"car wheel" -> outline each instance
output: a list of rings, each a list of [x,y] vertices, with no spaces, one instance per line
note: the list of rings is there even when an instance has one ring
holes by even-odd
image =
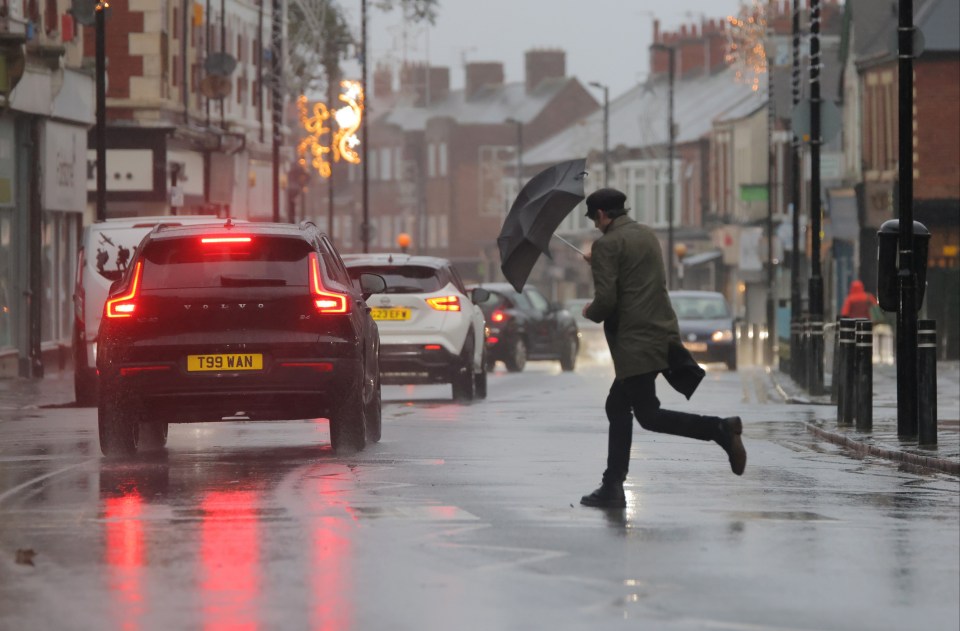
[[[475,385],[473,367],[473,356],[474,352],[472,339],[473,335],[469,330],[459,360],[458,373],[454,377],[452,383],[452,395],[454,400],[459,401],[470,401],[474,399],[475,395]]]
[[[737,360],[736,349],[734,348],[729,354],[727,359],[725,362],[728,370],[733,371],[737,371]]]
[[[92,407],[97,405],[98,397],[98,382],[96,371],[87,366],[85,351],[85,345],[79,341],[79,336],[75,331],[74,336],[73,352],[74,366],[74,382],[75,398],[77,405],[84,407]]]
[[[331,415],[329,422],[330,439],[333,450],[339,454],[351,453],[360,451],[366,446],[365,418],[362,392],[362,388],[348,388],[346,398],[335,410]]]
[[[367,439],[371,442],[376,443],[380,441],[382,433],[382,408],[381,385],[379,376],[377,376],[371,400],[366,405],[364,415]]]
[[[140,416],[138,408],[131,399],[118,393],[111,387],[104,387],[100,394],[98,402],[98,429],[101,452],[106,456],[115,456],[132,455],[136,453],[139,443]]]
[[[168,438],[169,424],[165,421],[160,422],[156,421],[145,422],[141,421],[139,424],[139,444],[138,446],[140,451],[155,451],[164,449]]]
[[[486,366],[488,362],[485,352],[482,359],[482,367],[480,371],[474,374],[474,385],[475,397],[482,400],[487,398],[487,373]]]
[[[506,367],[509,372],[522,372],[527,362],[527,349],[526,344],[523,338],[517,338],[511,353],[505,360]]]
[[[576,336],[571,336],[563,342],[560,355],[560,363],[563,371],[573,371],[575,368],[578,351],[578,344]]]

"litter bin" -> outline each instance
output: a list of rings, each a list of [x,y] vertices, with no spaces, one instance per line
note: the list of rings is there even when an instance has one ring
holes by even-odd
[[[884,222],[878,232],[877,298],[880,308],[888,312],[898,312],[899,294],[897,279],[898,274],[899,234],[900,221],[896,219]],[[926,227],[921,223],[914,221],[913,226],[914,265],[916,277],[916,302],[917,312],[921,308],[925,292],[930,234]]]

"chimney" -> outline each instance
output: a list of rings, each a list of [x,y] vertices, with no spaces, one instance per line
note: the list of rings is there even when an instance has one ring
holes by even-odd
[[[527,51],[525,56],[526,66],[526,90],[529,94],[538,87],[543,80],[553,78],[561,78],[565,76],[565,52],[561,50],[533,50]]]
[[[465,69],[465,94],[467,99],[473,98],[479,91],[488,86],[499,86],[503,85],[504,79],[504,71],[503,64],[499,62],[471,62],[466,64]]]
[[[373,74],[373,96],[380,99],[386,99],[393,95],[393,75],[391,66],[381,64],[376,67]]]
[[[403,93],[414,96],[416,105],[421,107],[446,98],[449,92],[449,67],[429,67],[421,63],[408,63],[403,65],[400,72],[400,89]]]

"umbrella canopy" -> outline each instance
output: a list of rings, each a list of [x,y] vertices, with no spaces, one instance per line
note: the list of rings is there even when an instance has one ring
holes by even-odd
[[[497,240],[501,258],[501,269],[505,277],[517,291],[521,290],[541,253],[550,256],[549,243],[553,233],[570,212],[584,197],[585,159],[576,159],[554,165],[539,173],[523,186],[508,214]]]

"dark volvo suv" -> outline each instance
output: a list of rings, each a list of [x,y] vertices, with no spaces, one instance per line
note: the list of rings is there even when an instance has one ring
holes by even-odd
[[[153,229],[140,243],[124,277],[114,284],[106,301],[99,331],[100,346],[97,359],[100,383],[98,413],[100,444],[104,454],[127,454],[166,443],[168,423],[228,420],[271,420],[328,417],[333,448],[338,451],[363,449],[367,441],[378,441],[381,433],[378,331],[364,298],[385,289],[383,278],[366,274],[355,287],[331,242],[312,224],[232,224],[229,220],[224,224]]]

